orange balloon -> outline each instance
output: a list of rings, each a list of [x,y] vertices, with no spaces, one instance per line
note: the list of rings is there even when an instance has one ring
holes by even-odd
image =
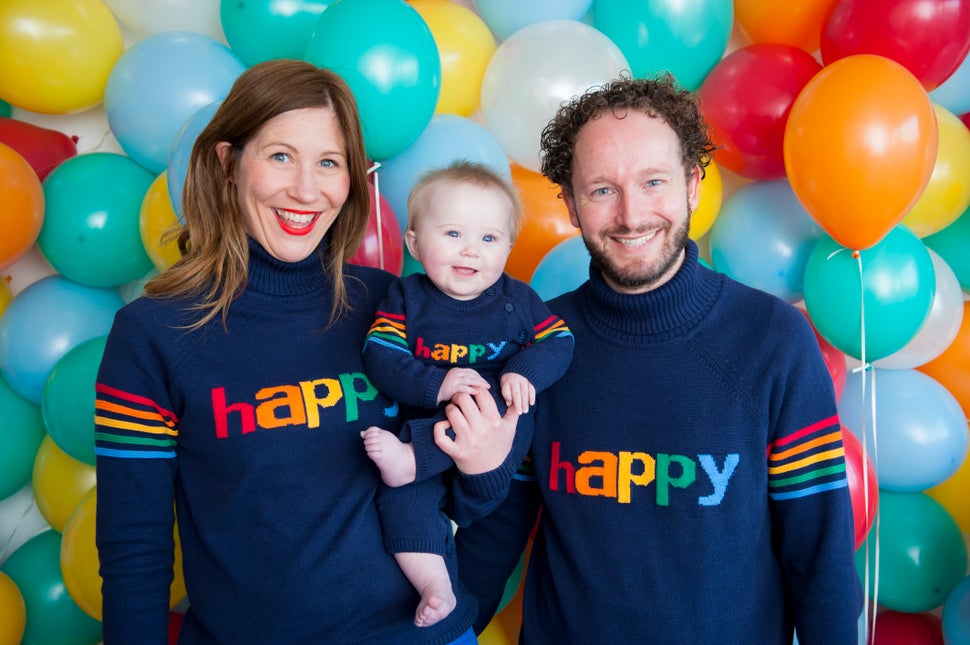
[[[874,55],[855,55],[838,60],[826,66],[808,82],[793,104],[785,130],[783,146],[786,171],[795,195],[808,212],[835,241],[848,248],[859,250],[873,246],[903,219],[927,186],[933,170],[937,151],[938,131],[933,105],[919,81],[901,65],[887,58]]]
[[[949,346],[936,358],[916,368],[936,380],[942,385],[955,397],[962,407],[966,416],[970,417],[970,302],[965,302],[962,322],[956,336]]]
[[[27,161],[11,147],[0,143],[0,206],[0,250],[0,270],[9,267],[27,251],[35,242],[42,227],[44,211],[44,197],[42,185],[36,173]]]
[[[181,257],[175,238],[167,238],[163,242],[163,236],[171,230],[177,228],[179,224],[167,187],[167,171],[163,171],[151,184],[142,202],[140,213],[139,229],[142,243],[148,256],[159,271],[165,271]]]
[[[795,2],[780,2],[776,0],[734,0],[735,21],[742,33],[753,43],[771,42],[788,44],[812,53],[820,48],[820,35],[829,12],[838,0],[799,0]]]
[[[506,271],[510,276],[528,283],[536,267],[545,255],[561,241],[578,235],[579,231],[571,224],[565,204],[558,196],[561,192],[559,187],[552,183],[541,174],[512,163],[511,167],[512,181],[520,196],[524,210],[524,221],[522,229],[513,247],[506,264]]]

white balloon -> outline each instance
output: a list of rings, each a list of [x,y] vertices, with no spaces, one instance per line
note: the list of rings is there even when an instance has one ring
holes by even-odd
[[[540,134],[562,104],[592,87],[604,84],[629,70],[628,62],[618,47],[608,37],[586,23],[570,20],[546,20],[529,25],[517,31],[499,45],[488,64],[482,83],[482,111],[487,127],[514,163],[537,172],[540,166]]]
[[[119,154],[124,154],[122,147],[110,130],[103,104],[78,113],[53,115],[36,113],[13,107],[12,118],[40,127],[60,132],[76,139],[77,154],[92,152],[109,152]]]
[[[32,486],[29,484],[10,496],[0,501],[0,566],[20,546],[32,537],[44,530],[51,528],[38,509],[34,499]]]
[[[220,0],[105,0],[105,3],[121,23],[135,32],[146,35],[167,31],[188,31],[202,34],[217,40],[223,44],[228,44],[222,29],[220,14]]]

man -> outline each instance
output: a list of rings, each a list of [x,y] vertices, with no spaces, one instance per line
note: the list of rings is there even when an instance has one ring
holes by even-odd
[[[575,336],[575,358],[566,375],[537,400],[532,460],[534,479],[520,478],[499,510],[458,533],[459,570],[464,583],[480,599],[479,632],[488,623],[542,508],[525,581],[521,643],[672,643],[791,644],[795,627],[800,645],[856,643],[862,592],[853,562],[852,516],[834,391],[812,331],[802,314],[785,302],[700,266],[697,247],[688,237],[690,214],[698,202],[698,187],[714,148],[693,96],[667,76],[652,80],[620,79],[565,104],[542,134],[543,174],[559,185],[573,225],[579,228],[592,258],[589,281],[552,301],[549,307],[569,324]],[[448,410],[456,434],[477,423],[508,424],[495,413],[477,410],[467,397]]]

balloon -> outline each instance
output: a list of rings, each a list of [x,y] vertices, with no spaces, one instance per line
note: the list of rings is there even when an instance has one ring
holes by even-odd
[[[124,50],[122,34],[112,14],[101,0],[5,0],[0,6],[0,97],[12,104],[32,111],[52,114],[69,113],[87,109],[102,101],[109,72]]]
[[[709,235],[711,258],[717,270],[741,282],[772,294],[791,303],[802,300],[805,268],[816,242],[825,234],[799,203],[787,180],[753,182],[744,186],[727,198]]]
[[[593,0],[531,0],[527,2],[520,2],[516,0],[474,0],[474,7],[479,15],[500,40],[505,40],[520,29],[532,24],[552,19],[581,20],[587,13],[593,4]]]
[[[140,165],[156,174],[166,169],[173,141],[187,119],[204,106],[225,98],[233,83],[245,68],[243,62],[226,46],[207,36],[191,32],[172,31],[151,35],[135,43],[125,51],[112,69],[105,88],[104,103],[110,129],[128,155]]]
[[[5,562],[1,569],[18,585],[25,602],[27,619],[23,643],[69,643],[73,645],[85,645],[98,643],[102,636],[101,623],[93,619],[80,609],[66,590],[60,566],[61,535],[53,530],[47,530],[35,536],[19,547]]]
[[[41,408],[44,423],[53,442],[70,457],[91,466],[95,465],[94,443],[95,396],[94,391],[97,373],[104,351],[107,336],[97,336],[80,343],[58,359],[47,379],[42,393]]]
[[[970,459],[965,459],[959,469],[950,477],[943,482],[925,491],[931,497],[942,505],[957,523],[963,533],[970,533],[970,496],[966,495],[970,487]]]
[[[418,13],[402,0],[340,0],[322,13],[307,45],[305,59],[313,64],[331,69],[341,75],[354,92],[360,112],[366,150],[371,159],[382,160],[395,156],[414,142],[433,116],[439,97],[441,81],[441,63],[432,32]]]
[[[103,104],[98,105],[84,111],[65,115],[48,115],[31,112],[18,108],[14,110],[14,119],[39,127],[59,132],[67,136],[75,143],[77,154],[84,154],[90,152],[112,152],[123,154],[123,149],[111,132]]]
[[[77,154],[76,141],[70,137],[58,131],[39,127],[16,119],[0,118],[0,141],[18,152],[31,166],[40,180],[44,179],[51,170],[64,160]]]
[[[847,369],[845,355],[821,336],[805,310],[797,308],[804,315],[811,325],[817,341],[827,370],[832,380],[836,398],[838,400],[842,398],[847,378]]]
[[[46,206],[44,223],[37,240],[38,247],[54,268],[65,277],[79,283],[97,287],[117,286],[143,276],[153,266],[143,246],[139,231],[140,205],[155,176],[126,156],[113,153],[89,153],[65,161],[43,182]]]
[[[752,43],[779,43],[798,47],[810,53],[818,50],[821,29],[830,10],[838,0],[800,0],[796,2],[779,2],[775,0],[734,0],[735,21],[742,34]]]
[[[713,161],[705,168],[705,174],[699,185],[698,194],[698,205],[691,214],[689,233],[689,237],[694,240],[698,240],[708,232],[718,216],[722,205],[723,189],[723,181],[718,165]]]
[[[914,337],[901,349],[872,363],[877,367],[893,369],[907,369],[914,368],[926,363],[940,355],[951,343],[959,331],[963,317],[963,294],[954,273],[936,252],[928,248],[933,263],[935,278],[935,288],[933,300],[928,317]]]
[[[964,311],[960,328],[955,338],[950,344],[938,357],[917,367],[920,371],[932,377],[940,383],[952,394],[956,397],[965,413],[970,417],[970,379],[966,378],[970,371],[970,314],[968,310],[970,302],[964,302]]]
[[[457,115],[441,114],[432,117],[427,126],[413,143],[396,155],[381,162],[381,167],[377,170],[380,192],[386,198],[398,220],[400,231],[407,231],[407,202],[410,192],[421,176],[433,170],[445,167],[458,160],[466,160],[484,164],[505,179],[511,179],[509,162],[500,144],[490,132],[471,119]]]
[[[44,278],[28,286],[15,297],[0,319],[0,373],[18,394],[35,403],[40,403],[43,388],[49,374],[60,357],[83,341],[96,336],[106,335],[110,329],[115,313],[124,303],[115,290],[92,287],[75,283],[62,276],[56,275]]]
[[[0,239],[0,270],[7,268],[23,255],[36,240],[41,229],[44,213],[44,196],[42,186],[36,174],[27,161],[11,147],[0,142],[0,204],[4,204],[0,211],[0,230],[4,231]]]
[[[179,222],[183,221],[182,212],[182,194],[187,176],[192,148],[197,138],[209,123],[222,102],[217,101],[203,107],[192,115],[181,128],[176,136],[169,154],[166,175],[166,181],[171,203]]]
[[[826,66],[808,82],[793,104],[785,130],[783,146],[786,171],[795,193],[810,215],[842,246],[858,250],[874,245],[902,220],[929,182],[935,160],[938,136],[933,107],[919,82],[899,64],[880,56],[858,55],[841,59]]]
[[[265,0],[241,2],[237,0],[221,0],[219,4],[221,23],[226,41],[248,67],[268,60],[281,58],[302,59],[308,42],[320,16],[334,0]]]
[[[896,61],[910,71],[928,91],[936,87],[955,71],[970,50],[970,4],[965,2],[909,0],[842,0],[833,7],[821,32],[820,47],[822,61],[826,65],[849,56],[863,54],[877,55]]]
[[[920,612],[930,610],[943,604],[950,592],[967,573],[967,549],[959,529],[954,521],[938,503],[923,493],[905,493],[881,491],[879,502],[879,557],[874,556],[877,540],[868,539],[867,548],[856,551],[856,567],[862,577],[867,551],[870,564],[868,574],[870,591],[878,594],[878,601],[884,608],[905,612]],[[879,584],[877,590],[872,579],[879,570]]]
[[[11,578],[0,571],[0,645],[20,645],[26,625],[26,609],[23,597],[19,589]]]
[[[923,238],[924,244],[939,255],[953,271],[964,291],[970,292],[970,255],[966,251],[970,242],[970,208],[968,208],[955,222],[938,232]]]
[[[874,385],[866,389],[864,399],[861,379],[849,378],[838,406],[841,421],[860,437],[865,432],[868,450],[878,468],[880,489],[900,492],[919,492],[942,483],[956,472],[965,459],[970,441],[966,418],[958,402],[944,387],[932,378],[916,370],[886,370],[876,369],[872,372]],[[867,421],[870,428],[864,432]],[[871,419],[874,409],[875,419]]]
[[[2,316],[3,312],[12,299],[13,296],[9,284],[4,280],[0,280],[0,316]]]
[[[4,379],[0,378],[0,441],[4,447],[0,454],[0,499],[4,499],[15,493],[30,481],[34,459],[45,433],[41,412],[36,404],[25,399],[19,395],[8,385]]]
[[[615,42],[629,62],[634,77],[641,78],[651,77],[660,72],[669,71],[683,87],[689,90],[696,90],[713,67],[723,56],[728,44],[734,22],[733,4],[730,0],[610,0],[596,0],[593,25]]]
[[[435,112],[470,116],[476,112],[480,104],[481,83],[488,63],[496,48],[495,40],[487,26],[475,12],[457,3],[443,0],[411,0],[410,4],[421,16],[430,28],[437,47],[441,64],[441,89]]]
[[[506,271],[510,276],[525,282],[530,281],[537,266],[544,256],[562,241],[579,235],[579,231],[571,224],[565,204],[559,197],[560,189],[542,175],[513,163],[511,171],[513,185],[519,194],[523,207],[524,217],[523,226],[506,262]]]
[[[588,279],[589,271],[590,255],[582,238],[578,236],[565,239],[559,243],[542,258],[535,270],[529,284],[540,296],[543,300],[547,300],[574,289],[578,287]]]
[[[482,86],[482,110],[486,125],[513,161],[533,171],[539,171],[539,134],[555,114],[561,104],[595,86],[605,83],[619,75],[629,65],[620,49],[604,34],[583,23],[566,20],[546,20],[522,28],[500,44],[487,66]]]
[[[12,114],[12,106],[7,102],[0,99],[0,117],[5,117],[9,118]]]
[[[48,435],[42,442],[34,464],[32,482],[35,499],[41,513],[53,529],[60,532],[64,529],[69,517],[85,495],[95,487],[96,483],[95,467],[74,459],[61,450]]]
[[[951,224],[970,206],[970,132],[960,119],[942,107],[934,105],[939,135],[938,151],[930,179],[924,191],[901,222],[909,228],[920,238],[939,231]]]
[[[224,41],[218,5],[212,0],[104,0],[119,20],[134,31],[141,35],[176,31],[195,32],[220,41]]]
[[[788,115],[798,94],[822,67],[810,54],[794,46],[774,43],[748,45],[732,52],[716,63],[696,93],[717,147],[715,159],[726,168],[745,177],[760,180],[784,178],[783,138]]]
[[[400,276],[403,263],[403,236],[395,214],[385,198],[376,194],[373,184],[370,184],[371,206],[369,219],[364,239],[361,245],[348,262],[354,264],[380,268]],[[378,215],[378,202],[381,207]]]
[[[23,544],[42,531],[50,529],[49,525],[38,510],[33,495],[32,487],[28,484],[17,492],[12,495],[0,500],[0,546],[0,565]]]
[[[841,430],[845,454],[846,472],[849,488],[853,513],[855,548],[858,549],[864,542],[870,531],[878,510],[878,485],[873,464],[869,456],[864,454],[861,442],[856,438],[854,434],[843,426]]]
[[[942,627],[940,617],[927,612],[911,613],[887,610],[877,612],[872,642],[872,645],[940,645],[942,641]]]
[[[142,201],[139,216],[139,236],[144,249],[157,270],[164,271],[177,261],[181,256],[175,237],[168,237],[169,233],[179,228],[179,220],[173,207],[168,188],[167,171],[163,171],[151,184]]]
[[[968,55],[950,77],[929,93],[929,97],[934,103],[957,115],[970,113],[970,55]]]
[[[944,642],[948,645],[970,645],[970,576],[962,580],[952,589],[943,606],[942,615],[942,629]]]

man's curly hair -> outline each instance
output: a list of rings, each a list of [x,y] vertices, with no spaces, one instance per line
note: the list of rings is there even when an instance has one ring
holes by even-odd
[[[629,110],[639,111],[663,120],[674,130],[681,144],[683,165],[688,173],[696,166],[700,166],[702,178],[711,161],[715,148],[706,123],[700,113],[696,97],[690,92],[679,87],[671,74],[665,72],[653,79],[633,79],[625,76],[601,86],[594,87],[563,105],[541,134],[541,171],[550,181],[571,192],[572,166],[576,138],[583,125],[609,111],[621,118]]]

